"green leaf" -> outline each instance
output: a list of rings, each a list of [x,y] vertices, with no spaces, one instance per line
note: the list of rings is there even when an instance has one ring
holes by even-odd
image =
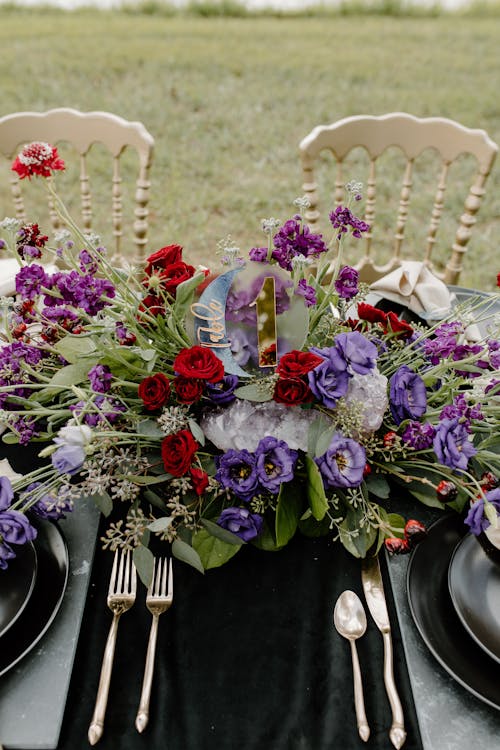
[[[90,337],[82,335],[73,335],[69,334],[54,344],[54,349],[66,359],[70,363],[76,363],[84,356],[95,352],[97,348],[94,342]]]
[[[94,502],[97,507],[104,516],[107,517],[109,516],[113,508],[113,502],[110,496],[106,491],[102,493],[87,496],[90,500]]]
[[[314,455],[317,457],[324,455],[328,449],[332,440],[332,438],[336,431],[336,426],[331,426],[320,434],[318,438]]]
[[[140,421],[137,425],[137,433],[145,437],[156,438],[160,438],[164,437],[164,434],[156,420],[150,419],[145,419]]]
[[[148,548],[141,544],[133,550],[133,561],[140,578],[146,587],[149,587],[152,581],[154,565],[154,557],[152,553]]]
[[[251,384],[239,387],[234,392],[238,398],[260,403],[270,401],[273,395],[273,386],[269,383],[262,381],[259,385],[255,384]]]
[[[203,574],[205,569],[198,553],[193,547],[186,542],[178,538],[172,542],[172,553],[176,559],[186,563]]]
[[[365,557],[368,551],[372,546],[377,538],[378,534],[378,528],[366,525],[360,529],[359,526],[359,519],[357,514],[354,510],[349,510],[345,518],[340,525],[339,529],[340,535],[340,540],[344,547],[354,556],[358,558]]]
[[[95,359],[90,359],[82,358],[78,362],[66,366],[57,371],[50,381],[49,385],[54,386],[69,386],[80,383],[87,380],[89,371],[95,363]]]
[[[143,496],[145,501],[162,510],[165,510],[165,503],[163,499],[156,493],[149,489],[143,490]]]
[[[154,521],[149,524],[147,528],[151,531],[155,533],[156,532],[162,532],[167,530],[171,526],[173,522],[173,518],[170,516],[165,516],[160,518],[156,518]]]
[[[163,474],[159,476],[150,476],[130,475],[126,475],[119,474],[115,475],[120,479],[123,479],[131,482],[134,484],[141,486],[146,486],[155,484],[163,483],[172,478],[170,474]]]
[[[321,475],[317,466],[313,460],[306,454],[305,460],[308,482],[307,492],[309,502],[313,515],[316,520],[321,521],[324,517],[328,508],[328,501],[325,492]]]
[[[321,415],[311,422],[308,432],[308,454],[311,456],[317,456],[317,445],[320,435],[331,425],[330,421],[323,415]]]
[[[194,419],[191,418],[188,420],[189,428],[193,436],[200,445],[203,446],[205,445],[205,436],[201,428],[198,424]]]
[[[387,499],[390,494],[390,486],[386,478],[379,474],[369,474],[365,479],[365,483],[369,493],[380,499]]]
[[[212,535],[205,529],[202,529],[194,535],[192,541],[194,550],[198,553],[201,563],[205,570],[221,566],[234,556],[239,550],[242,545],[229,544]]]
[[[287,483],[281,485],[276,508],[275,524],[276,542],[277,546],[285,546],[295,534],[302,511],[303,507],[300,492],[300,488],[292,483]]]
[[[208,519],[202,518],[200,521],[203,527],[213,536],[229,544],[241,546],[244,543],[242,539],[235,534],[226,529],[223,528],[216,523]]]
[[[202,272],[198,272],[191,278],[178,285],[176,289],[176,299],[173,307],[175,314],[178,319],[183,319],[185,310],[192,300],[196,289],[205,278],[205,274]]]

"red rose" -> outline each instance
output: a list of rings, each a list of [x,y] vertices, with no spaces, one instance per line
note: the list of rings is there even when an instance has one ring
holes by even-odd
[[[165,311],[163,301],[160,297],[150,294],[143,298],[142,302],[139,307],[139,312],[143,312],[148,311],[154,316],[163,315]]]
[[[295,378],[306,374],[324,361],[322,357],[311,352],[304,352],[297,350],[293,350],[285,354],[280,358],[277,370],[278,374],[286,378]]]
[[[274,401],[281,403],[287,406],[293,406],[312,402],[314,398],[313,394],[307,383],[299,378],[280,378],[276,383],[273,395]]]
[[[193,378],[187,378],[183,376],[176,376],[173,383],[178,401],[185,404],[191,404],[197,402],[201,397],[203,393],[203,383],[199,379]]]
[[[146,260],[145,274],[149,276],[156,270],[161,269],[165,269],[169,266],[182,260],[182,246],[176,244],[172,244],[164,247],[151,254]]]
[[[159,277],[160,283],[160,288],[163,292],[175,297],[178,285],[191,278],[195,274],[196,270],[193,266],[187,264],[182,261],[176,263],[171,265],[166,269],[160,273]]]
[[[208,474],[201,469],[197,468],[191,468],[189,472],[192,480],[193,487],[197,495],[200,496],[203,494],[209,483],[209,479]]]
[[[161,445],[161,451],[164,467],[166,471],[175,477],[179,477],[187,473],[191,465],[194,456],[199,446],[189,430],[182,430],[164,438]]]
[[[413,327],[408,323],[400,319],[395,313],[391,311],[387,313],[387,321],[388,327],[386,330],[390,329],[394,333],[402,336],[406,338],[410,337],[414,331]]]
[[[146,377],[140,384],[138,389],[138,393],[144,404],[145,409],[152,411],[160,408],[168,402],[170,395],[170,381],[163,373],[158,373],[154,375]]]
[[[499,286],[500,288],[500,273],[498,273],[497,278],[497,286]]]
[[[382,323],[385,327],[387,316],[385,312],[366,303],[358,303],[357,307],[358,313],[360,319],[365,320],[372,323]]]
[[[211,349],[203,346],[196,345],[189,348],[182,349],[173,362],[173,370],[178,374],[188,378],[196,378],[213,382],[219,382],[224,376],[224,367],[222,362],[214,353]]]

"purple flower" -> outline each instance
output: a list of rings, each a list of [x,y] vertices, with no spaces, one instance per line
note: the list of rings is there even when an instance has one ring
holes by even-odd
[[[466,424],[468,428],[473,420],[480,420],[484,419],[480,403],[469,406],[463,393],[459,393],[454,399],[452,404],[444,406],[440,414],[440,420],[447,419],[451,419],[458,417]]]
[[[4,406],[8,401],[9,395],[21,397],[26,397],[27,393],[27,389],[22,387],[24,383],[30,380],[23,367],[24,362],[34,368],[43,357],[43,352],[34,346],[31,346],[19,341],[14,341],[13,343],[5,346],[0,349],[0,387],[6,385],[19,385],[19,387],[9,393],[0,391],[0,408],[4,408]]]
[[[313,348],[310,350],[323,357],[324,361],[312,370],[308,372],[308,380],[311,390],[316,398],[328,408],[335,408],[339,399],[347,394],[349,379],[345,360],[340,355],[335,346],[328,349],[319,349]]]
[[[368,340],[364,335],[356,331],[347,333],[343,333],[336,336],[335,341],[335,346],[341,356],[347,365],[348,372],[355,372],[362,375],[366,374],[375,367],[376,361],[378,357],[378,350],[375,344]]]
[[[298,455],[297,451],[289,448],[288,444],[284,441],[271,436],[267,436],[260,440],[255,452],[257,473],[260,484],[266,489],[274,494],[278,493],[282,483],[288,482],[292,480],[294,476],[294,470]]]
[[[225,488],[230,490],[239,498],[244,501],[248,501],[259,492],[259,487],[258,478],[256,470],[256,457],[245,449],[238,451],[230,448],[224,455],[216,458],[217,471],[215,475],[216,480]]]
[[[294,218],[287,221],[278,231],[273,238],[274,246],[272,253],[272,257],[284,270],[292,271],[292,259],[298,256],[308,257],[315,256],[327,251],[327,247],[322,238],[322,235],[312,233],[307,225],[302,226],[299,220]]]
[[[24,544],[35,539],[37,535],[37,531],[30,523],[26,516],[18,511],[14,510],[6,510],[0,512],[0,539],[9,544]]]
[[[402,440],[409,445],[415,450],[424,450],[432,447],[435,433],[435,429],[431,423],[421,423],[417,421],[410,421],[402,435]]]
[[[29,509],[32,512],[38,517],[43,519],[58,520],[64,518],[67,513],[73,510],[72,502],[67,498],[61,498],[54,494],[46,493],[39,498]],[[29,495],[43,485],[39,482],[34,482],[29,485],[23,493],[23,497],[29,502]]]
[[[339,205],[334,211],[329,214],[329,217],[333,227],[339,230],[338,236],[338,240],[351,229],[353,237],[360,238],[363,233],[369,231],[370,225],[353,215],[350,209]]]
[[[16,292],[20,295],[22,299],[29,300],[33,300],[41,292],[42,288],[48,284],[48,278],[43,267],[37,264],[33,264],[22,267],[17,273],[15,282]]]
[[[68,444],[62,444],[51,456],[52,463],[55,469],[61,474],[68,474],[73,475],[77,473],[83,465],[85,458],[85,449],[80,445],[66,443]]]
[[[12,430],[17,433],[20,445],[27,445],[34,437],[38,437],[39,433],[35,428],[36,423],[34,418],[20,416],[9,424]]]
[[[245,542],[249,541],[257,536],[261,531],[263,523],[262,517],[257,514],[253,514],[246,508],[233,507],[223,510],[217,522],[219,526],[228,530],[240,537]]]
[[[251,360],[257,360],[257,337],[255,329],[253,332],[243,330],[243,328],[238,327],[236,328],[231,328],[228,332],[230,343],[230,349],[234,359],[242,368]]]
[[[442,420],[437,427],[433,443],[434,451],[440,463],[452,469],[457,469],[466,470],[469,458],[475,455],[477,452],[469,438],[469,433],[466,425],[457,417]]]
[[[295,290],[295,294],[302,296],[304,298],[306,306],[309,307],[316,305],[317,301],[316,292],[313,286],[308,285],[305,279],[300,279],[297,286]]]
[[[235,400],[236,397],[234,393],[235,388],[238,387],[239,379],[236,375],[226,374],[221,381],[214,383],[206,383],[206,394],[214,404],[228,404]]]
[[[15,553],[9,545],[0,538],[0,570],[6,570],[8,566],[8,561],[16,557]]]
[[[94,427],[101,424],[114,423],[118,420],[120,414],[126,411],[126,407],[121,403],[118,400],[101,395],[96,397],[93,403],[90,407],[93,411],[86,411],[89,407],[89,404],[86,404],[82,401],[68,407],[75,415],[79,416],[84,412],[83,421],[90,427]]]
[[[251,261],[264,263],[267,262],[267,258],[268,250],[266,247],[254,247],[249,252],[249,256]]]
[[[97,278],[91,274],[82,275],[75,271],[71,271],[67,273],[61,272],[54,274],[50,280],[51,287],[58,296],[46,295],[43,303],[48,306],[53,306],[61,304],[61,297],[63,303],[82,309],[90,316],[94,316],[109,304],[108,299],[114,298],[115,294],[114,286],[106,279]]]
[[[89,370],[88,375],[93,391],[99,393],[107,393],[110,389],[113,376],[112,375],[110,369],[107,365],[103,365],[97,364]]]
[[[82,249],[79,254],[80,268],[83,273],[95,274],[98,269],[98,265],[96,259],[89,253],[87,249]]]
[[[344,266],[340,271],[335,282],[335,288],[340,297],[344,299],[349,300],[356,296],[359,290],[358,289],[359,274],[357,270],[349,266]]]
[[[484,513],[484,500],[482,497],[472,503],[472,504],[468,513],[465,519],[465,523],[469,526],[471,533],[478,535],[482,532],[486,531],[490,525],[490,522]],[[499,515],[500,515],[500,488],[497,488],[485,493],[486,500],[493,505]]]
[[[14,497],[14,493],[13,491],[11,482],[9,478],[3,475],[0,479],[0,511],[6,510],[10,505]]]
[[[366,461],[365,448],[350,438],[346,438],[340,433],[335,433],[325,454],[315,459],[322,476],[325,487],[330,488],[341,487],[348,488],[357,487],[362,483]]]
[[[425,414],[427,406],[427,398],[425,384],[421,377],[415,373],[406,365],[402,365],[394,374],[390,380],[390,390],[389,394],[391,415],[398,425],[406,419],[416,420]]]
[[[500,370],[500,341],[496,340],[489,340],[488,342],[489,360],[491,367],[496,370]]]
[[[425,339],[422,344],[423,351],[433,365],[437,365],[441,360],[450,357],[457,347],[457,338],[463,331],[463,325],[458,322],[444,323],[435,330],[435,339]]]

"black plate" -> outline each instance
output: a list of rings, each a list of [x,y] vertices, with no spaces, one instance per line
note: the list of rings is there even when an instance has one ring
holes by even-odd
[[[467,534],[454,551],[449,568],[448,583],[453,605],[464,627],[490,657],[500,662],[500,565],[495,563],[486,553],[475,535]]]
[[[8,671],[30,652],[46,632],[53,621],[60,607],[67,583],[69,567],[69,559],[66,543],[58,527],[53,523],[46,521],[37,521],[33,523],[38,528],[38,535],[34,543],[37,555],[38,567],[34,589],[24,610],[13,627],[0,639],[0,676]]]
[[[485,653],[464,629],[454,609],[448,589],[448,568],[453,551],[464,535],[466,529],[460,517],[454,515],[441,518],[430,527],[427,538],[416,547],[409,561],[407,577],[407,590],[410,609],[416,625],[426,645],[437,660],[454,679],[475,696],[500,711],[500,684],[498,664]]]
[[[4,635],[7,631],[16,621],[26,606],[34,588],[37,570],[37,556],[32,542],[16,547],[16,557],[10,561],[7,570],[0,572],[0,637]]]

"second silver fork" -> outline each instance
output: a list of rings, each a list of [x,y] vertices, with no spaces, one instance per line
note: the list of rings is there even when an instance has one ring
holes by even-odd
[[[135,722],[136,729],[141,733],[145,728],[149,719],[149,708],[154,666],[159,616],[170,608],[173,601],[173,574],[172,559],[163,558],[155,562],[152,581],[147,593],[146,605],[152,616],[152,621],[148,645],[140,703]]]

